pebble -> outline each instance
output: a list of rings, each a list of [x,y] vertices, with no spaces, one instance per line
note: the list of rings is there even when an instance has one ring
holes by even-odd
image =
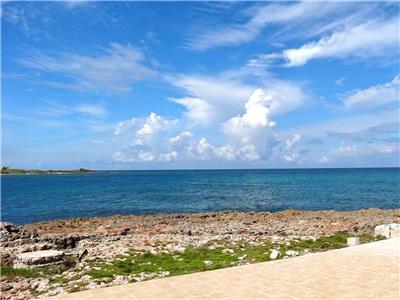
[[[275,260],[273,259],[277,259],[280,255],[280,254],[279,250],[273,249],[270,255],[270,259]]]
[[[212,265],[213,262],[209,260],[205,260],[207,261],[204,261],[204,264],[207,266]]]

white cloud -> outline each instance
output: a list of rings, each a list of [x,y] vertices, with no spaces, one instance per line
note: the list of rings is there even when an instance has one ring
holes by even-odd
[[[313,59],[324,58],[363,57],[383,56],[387,55],[387,51],[398,52],[399,42],[399,18],[395,17],[387,20],[374,20],[352,26],[343,30],[334,32],[329,36],[324,37],[317,41],[305,44],[299,48],[283,50],[282,57],[287,63],[287,66],[291,67],[304,65],[309,61]]]
[[[328,156],[324,155],[322,156],[321,157],[318,162],[324,164],[329,162],[330,160]]]
[[[284,155],[283,157],[285,161],[290,162],[294,162],[298,160],[299,158],[299,154],[297,153],[290,153],[292,154]]]
[[[400,146],[397,142],[397,144],[376,144],[370,145],[371,150],[374,152],[382,154],[391,154],[399,151],[400,150]]]
[[[197,98],[186,97],[184,98],[172,98],[171,100],[178,104],[180,104],[184,106],[187,110],[184,114],[185,114],[187,118],[188,118],[196,123],[208,123],[210,120],[212,112],[211,109],[210,105],[205,101],[201,99]]]
[[[371,144],[367,143],[353,144],[347,144],[342,141],[338,148],[331,150],[327,150],[327,153],[321,156],[321,158],[316,162],[323,164],[332,163],[330,164],[343,163],[347,164],[350,163],[364,162],[371,163],[371,158],[379,158],[383,160],[387,159],[389,156],[398,166],[398,161],[400,150],[399,143],[377,143]]]
[[[370,87],[366,89],[353,92],[342,101],[346,107],[362,107],[366,106],[368,107],[377,106],[391,102],[395,102],[400,100],[400,91],[399,93],[400,85],[400,75],[398,75],[390,82],[383,84]]]
[[[214,150],[216,157],[220,158],[221,159],[231,161],[229,160],[234,160],[237,158],[236,151],[235,147],[234,147],[231,145],[226,145],[224,146],[218,147],[214,149]]]
[[[150,152],[145,151],[141,150],[140,150],[138,154],[138,159],[142,161],[153,161],[155,160],[155,156]]]
[[[338,79],[335,81],[335,84],[339,86],[343,86],[346,78],[344,77],[342,77]]]
[[[136,82],[155,77],[157,73],[145,65],[145,58],[143,53],[137,48],[129,44],[127,45],[112,43],[108,49],[104,49],[105,54],[96,56],[87,56],[79,54],[67,53],[63,53],[57,56],[48,56],[38,53],[19,60],[22,65],[34,69],[63,75],[72,82],[61,82],[47,81],[43,82],[56,87],[79,90],[104,91],[123,93],[131,91],[132,85]]]
[[[287,149],[292,149],[301,139],[301,135],[299,134],[294,134],[292,138],[286,140],[286,145]]]
[[[273,134],[271,128],[275,126],[276,122],[270,119],[270,108],[274,100],[271,95],[267,95],[260,89],[256,89],[245,105],[245,114],[233,117],[222,125],[222,131],[236,143],[240,143],[240,153],[246,160],[267,159],[272,149],[276,142]]]
[[[62,4],[69,9],[73,9],[88,3],[88,1],[84,0],[70,0],[66,1],[61,1]]]
[[[124,133],[128,130],[135,127],[140,121],[136,118],[132,118],[132,119],[125,121],[119,122],[116,127],[114,131],[114,135],[118,136]]]
[[[262,153],[263,156],[260,156],[260,154],[255,145],[247,143],[247,141],[243,141],[241,146],[238,150],[238,157],[243,160],[248,161],[254,161],[262,159],[266,159],[269,154],[265,153]]]
[[[83,104],[78,104],[75,108],[76,111],[83,114],[86,114],[97,117],[105,117],[103,116],[107,115],[107,111],[105,109],[102,105],[93,104],[81,103]]]
[[[120,151],[116,151],[118,152],[113,153],[112,158],[113,161],[118,162],[132,162],[135,160],[127,154]]]
[[[114,131],[115,141],[119,143],[119,150],[114,153],[113,160],[121,162],[144,161],[154,161],[161,160],[166,161],[174,159],[174,154],[167,151],[169,149],[164,149],[169,143],[165,141],[165,136],[168,136],[168,132],[173,132],[176,128],[178,121],[177,119],[168,119],[151,112],[146,118],[133,118],[129,120],[120,122],[116,126]]]
[[[187,150],[189,157],[193,159],[208,160],[212,159],[213,158],[214,146],[209,143],[206,138],[201,138],[197,143],[193,145],[188,147]]]
[[[171,84],[183,90],[187,93],[189,98],[197,98],[208,103],[208,105],[215,106],[221,105],[230,107],[235,106],[240,109],[255,88],[251,85],[242,83],[240,79],[222,75],[212,76],[192,75],[182,74],[184,75],[172,76],[167,78]]]
[[[159,160],[162,161],[169,162],[177,159],[178,155],[177,151],[172,151],[168,153],[161,153],[159,157]]]
[[[343,142],[342,142],[338,149],[334,150],[332,153],[343,156],[354,156],[358,154],[357,145],[347,145]]]
[[[243,131],[251,130],[251,129],[259,127],[273,127],[276,123],[273,121],[269,120],[270,111],[270,107],[273,100],[271,95],[266,96],[261,89],[257,89],[251,96],[249,100],[245,103],[245,112],[241,117],[240,115],[232,118],[224,124],[224,131],[230,134],[238,134],[242,135]]]
[[[154,138],[156,138],[156,134],[165,131],[170,130],[172,126],[173,126],[179,121],[175,119],[169,120],[164,118],[154,113],[150,113],[148,117],[145,120],[141,128],[138,129],[136,133],[136,138],[133,143],[136,145],[142,145],[147,144]]]
[[[185,145],[189,139],[193,136],[193,133],[188,131],[184,131],[178,135],[169,139],[169,142],[174,145],[179,146]]]
[[[59,117],[67,115],[76,114],[80,114],[88,116],[97,118],[101,118],[105,117],[108,113],[106,109],[103,104],[85,103],[79,103],[75,105],[67,105],[63,104],[53,101],[46,101],[46,107],[42,108],[40,112],[41,114],[53,117]]]
[[[276,24],[300,23],[307,19],[318,19],[322,18],[327,14],[331,14],[338,5],[335,3],[311,2],[300,2],[292,4],[280,4],[256,5],[244,12],[245,14],[250,15],[249,20],[244,23],[221,27],[216,29],[212,29],[190,38],[187,42],[187,46],[192,49],[199,50],[206,50],[212,48],[224,46],[235,45],[246,43],[255,39],[267,25]]]
[[[290,129],[281,130],[281,133],[288,135],[296,134],[297,133],[303,136],[325,137],[328,132],[339,132],[343,134],[366,130],[372,127],[382,125],[383,122],[387,123],[398,122],[399,118],[399,114],[398,110],[383,110],[379,111],[375,111],[366,113],[355,114],[348,116],[344,116],[339,115],[334,118],[327,120],[312,123],[312,124],[300,126]]]
[[[243,107],[253,92],[253,91],[260,87],[266,94],[270,95],[275,99],[271,105],[270,109],[272,114],[281,114],[296,109],[308,101],[309,97],[301,85],[289,81],[279,80],[264,74],[259,74],[255,81],[253,70],[233,70],[215,76],[187,75],[170,76],[167,79],[171,84],[183,90],[187,95],[181,103],[188,109],[186,115],[197,120],[203,120],[202,124],[209,124],[213,125],[241,112]],[[247,83],[247,76],[253,77],[252,84]],[[191,98],[202,99],[193,101]]]
[[[115,135],[121,143],[121,149],[114,153],[113,159],[120,162],[145,161],[161,161],[168,162],[178,160],[182,161],[189,160],[242,160],[246,161],[267,160],[273,148],[277,143],[275,135],[272,130],[276,123],[270,119],[270,112],[269,108],[273,100],[272,96],[264,94],[263,90],[256,90],[244,106],[245,110],[243,114],[231,118],[222,125],[222,134],[219,139],[219,144],[212,143],[205,137],[195,137],[191,131],[181,131],[185,124],[175,119],[167,119],[152,112],[146,119],[135,118],[119,123],[115,129]]]

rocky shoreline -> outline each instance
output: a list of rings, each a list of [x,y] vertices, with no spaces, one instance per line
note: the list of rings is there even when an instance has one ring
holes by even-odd
[[[2,222],[0,228],[2,278],[0,283],[2,299],[25,299],[114,285],[185,273],[185,269],[178,273],[171,273],[167,267],[154,270],[144,266],[152,263],[149,259],[180,260],[187,259],[186,255],[187,249],[205,249],[222,257],[219,265],[215,265],[216,258],[204,258],[204,267],[192,266],[188,271],[196,271],[228,266],[244,264],[304,254],[314,251],[320,251],[340,246],[340,241],[337,237],[331,240],[337,244],[330,245],[329,240],[317,239],[326,236],[330,236],[343,232],[353,235],[372,236],[375,226],[388,223],[400,223],[400,209],[387,210],[371,209],[344,212],[332,211],[304,211],[288,210],[274,213],[264,212],[252,212],[248,213],[233,211],[210,213],[152,215],[154,216],[119,216],[69,219],[35,223],[19,226]],[[110,267],[122,257],[129,258],[129,272],[121,272],[120,263],[113,268]],[[208,253],[199,252],[200,257],[208,257]],[[178,258],[180,253],[184,253],[183,258]],[[318,244],[311,241],[323,241]]]

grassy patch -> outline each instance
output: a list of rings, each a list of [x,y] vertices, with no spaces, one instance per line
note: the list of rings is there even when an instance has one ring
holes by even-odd
[[[298,240],[290,243],[292,244],[286,248],[292,250],[301,251],[306,249],[315,251],[328,250],[342,248],[347,246],[347,238],[351,236],[348,232],[339,232],[335,234],[330,236],[324,236],[320,237],[315,240],[310,239],[306,240]]]
[[[236,244],[224,242],[215,243],[211,248],[210,245],[196,248],[192,247],[187,247],[183,253],[166,253],[158,254],[135,252],[131,252],[129,255],[121,256],[111,262],[96,262],[92,270],[85,273],[95,279],[111,278],[115,275],[133,275],[141,273],[152,274],[164,272],[168,272],[172,276],[185,274],[202,271],[218,269],[246,263],[262,262],[269,261],[272,249],[279,249],[282,258],[288,250],[295,250],[301,253],[306,250],[314,252],[342,248],[347,246],[347,238],[351,236],[348,232],[339,232],[333,235],[321,237],[315,240],[299,240],[293,241],[288,245],[281,245],[266,241],[261,242],[257,245],[252,245],[244,242]],[[368,234],[359,235],[361,243],[371,242],[380,238],[375,238]]]
[[[144,273],[158,273],[168,271],[172,275],[178,275],[227,267],[238,260],[237,255],[232,255],[224,253],[221,249],[215,249],[211,250],[206,247],[193,248],[188,246],[183,253],[161,254],[156,255],[151,253],[135,253],[113,261],[112,263],[102,263],[98,265],[92,270],[86,273],[93,278],[113,277],[115,275],[124,275]]]
[[[59,277],[54,277],[50,278],[49,282],[52,286],[54,284],[58,284],[62,285],[66,284],[72,280],[61,276]]]
[[[25,269],[14,268],[10,267],[2,267],[1,270],[1,277],[12,278],[16,277],[33,278],[39,278],[48,277],[54,275],[58,273],[58,271],[50,268]]]
[[[303,251],[307,249],[311,251],[320,251],[337,249],[347,247],[347,238],[355,235],[343,231],[330,236],[324,236],[320,237],[315,240],[299,240],[291,242],[290,246],[285,246],[283,250],[290,250]],[[361,244],[384,239],[386,238],[382,236],[374,237],[368,233],[364,233],[358,236]]]

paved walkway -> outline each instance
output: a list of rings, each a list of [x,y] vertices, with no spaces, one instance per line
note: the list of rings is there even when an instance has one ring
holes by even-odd
[[[81,292],[60,296],[56,298],[61,300],[78,299],[115,299],[119,300],[130,299],[253,299],[400,299],[400,280],[399,271],[400,237],[387,240],[348,248],[276,261],[230,268],[161,279]]]

